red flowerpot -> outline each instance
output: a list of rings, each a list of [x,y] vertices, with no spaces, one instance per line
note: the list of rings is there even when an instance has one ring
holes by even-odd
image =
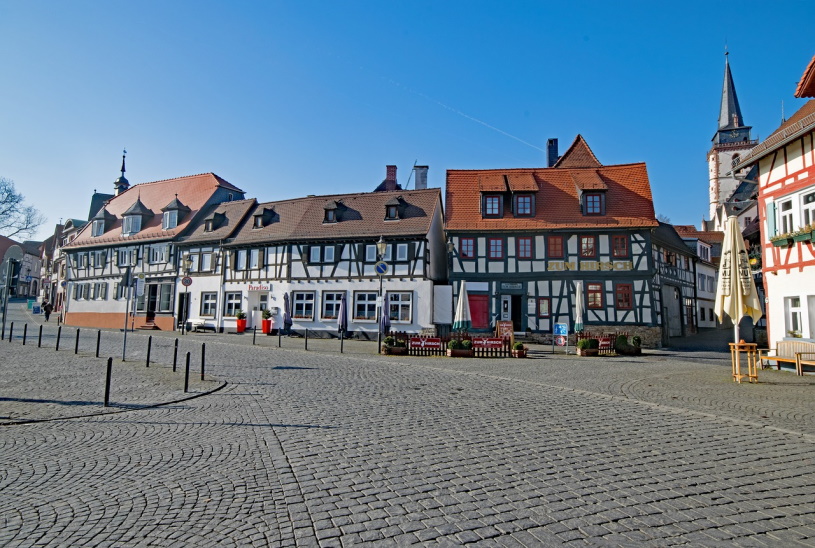
[[[268,334],[271,332],[272,320],[270,319],[262,319],[262,333],[264,334]]]
[[[237,319],[236,322],[236,329],[237,333],[242,333],[246,330],[247,320],[245,319]]]

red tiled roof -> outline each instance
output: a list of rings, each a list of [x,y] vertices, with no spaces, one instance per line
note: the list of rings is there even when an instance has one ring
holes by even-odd
[[[582,135],[578,134],[571,146],[567,150],[557,161],[553,167],[558,168],[597,168],[602,167],[602,165],[591,150]]]
[[[580,190],[607,190],[608,186],[604,183],[599,174],[598,170],[575,170],[570,173],[576,187]]]
[[[510,191],[517,192],[531,191],[533,192],[537,192],[538,188],[537,182],[532,174],[520,173],[515,174],[510,174],[506,175]]]
[[[447,228],[451,230],[479,231],[514,230],[544,230],[572,228],[639,227],[658,227],[645,163],[637,163],[588,169],[544,168],[493,170],[448,170],[445,205]],[[499,175],[532,177],[536,182],[538,189],[535,202],[535,213],[533,217],[517,218],[510,213],[499,219],[483,219],[481,212],[481,199],[478,181],[488,176],[494,177]],[[598,179],[606,186],[606,216],[585,216],[581,214],[575,179]]]
[[[216,204],[209,207],[204,211],[200,221],[183,240],[183,244],[190,244],[225,240],[234,234],[242,221],[246,218],[249,211],[253,209],[257,202],[254,198]],[[210,218],[221,220],[215,224],[212,231],[206,232],[205,221]]]
[[[675,225],[674,227],[681,236],[696,238],[710,244],[722,243],[724,238],[724,233],[717,231],[701,231],[697,229],[692,225]]]
[[[237,246],[260,242],[274,242],[300,240],[370,239],[379,237],[392,238],[421,236],[429,233],[437,206],[441,208],[440,188],[420,190],[408,190],[317,196],[274,202],[258,203],[250,214],[252,216],[262,214],[265,208],[275,211],[271,222],[262,228],[253,228],[253,222],[245,222],[231,244]],[[400,216],[399,220],[385,220],[385,203],[398,198]],[[335,211],[338,221],[333,223],[324,223],[326,203],[337,202]]]
[[[506,192],[507,188],[506,179],[504,174],[496,173],[488,173],[478,177],[478,186],[481,192]]]
[[[88,223],[79,233],[76,239],[65,247],[84,247],[136,241],[163,241],[174,238],[185,231],[196,216],[208,203],[219,188],[238,193],[244,192],[213,173],[201,174],[140,184],[132,186],[122,193],[110,199],[104,206],[108,213],[116,217],[115,221],[106,227],[105,233],[98,237],[91,237],[92,223]],[[146,219],[139,232],[130,236],[124,237],[121,232],[122,222],[122,215],[138,201],[155,214],[151,217]],[[179,201],[192,210],[182,218],[175,229],[162,230],[162,209],[175,198],[176,194]]]
[[[813,56],[805,70],[798,84],[794,96],[800,98],[811,97],[815,97],[815,56]]]

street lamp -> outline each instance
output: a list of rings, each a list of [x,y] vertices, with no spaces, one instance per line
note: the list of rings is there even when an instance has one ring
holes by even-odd
[[[378,311],[379,311],[377,319],[378,329],[378,352],[381,352],[382,326],[383,302],[383,277],[384,269],[377,265],[377,271],[379,275],[379,282],[380,280],[379,288]],[[381,262],[387,250],[387,244],[381,235],[376,244],[378,259]]]
[[[186,325],[188,317],[189,301],[189,285],[185,284],[185,294],[183,316],[182,331],[182,335],[186,335]],[[189,276],[190,271],[192,267],[193,261],[188,252],[182,260],[185,277]]]

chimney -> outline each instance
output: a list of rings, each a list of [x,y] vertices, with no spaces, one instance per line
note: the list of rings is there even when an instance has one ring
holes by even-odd
[[[390,182],[396,182],[396,176],[397,166],[395,165],[387,165],[386,168],[386,177],[385,181]]]
[[[414,166],[415,180],[415,190],[422,190],[427,189],[427,180],[428,166]]]
[[[547,147],[546,151],[547,155],[547,167],[552,167],[556,163],[559,158],[558,153],[558,138],[551,138],[547,140]]]

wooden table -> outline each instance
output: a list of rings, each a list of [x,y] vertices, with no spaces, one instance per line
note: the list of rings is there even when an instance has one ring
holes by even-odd
[[[757,343],[748,343],[740,342],[738,343],[729,343],[731,354],[731,362],[732,374],[734,382],[741,383],[742,379],[747,377],[749,382],[758,382],[757,367]],[[747,359],[747,374],[741,372],[741,354],[743,351],[746,355]]]

